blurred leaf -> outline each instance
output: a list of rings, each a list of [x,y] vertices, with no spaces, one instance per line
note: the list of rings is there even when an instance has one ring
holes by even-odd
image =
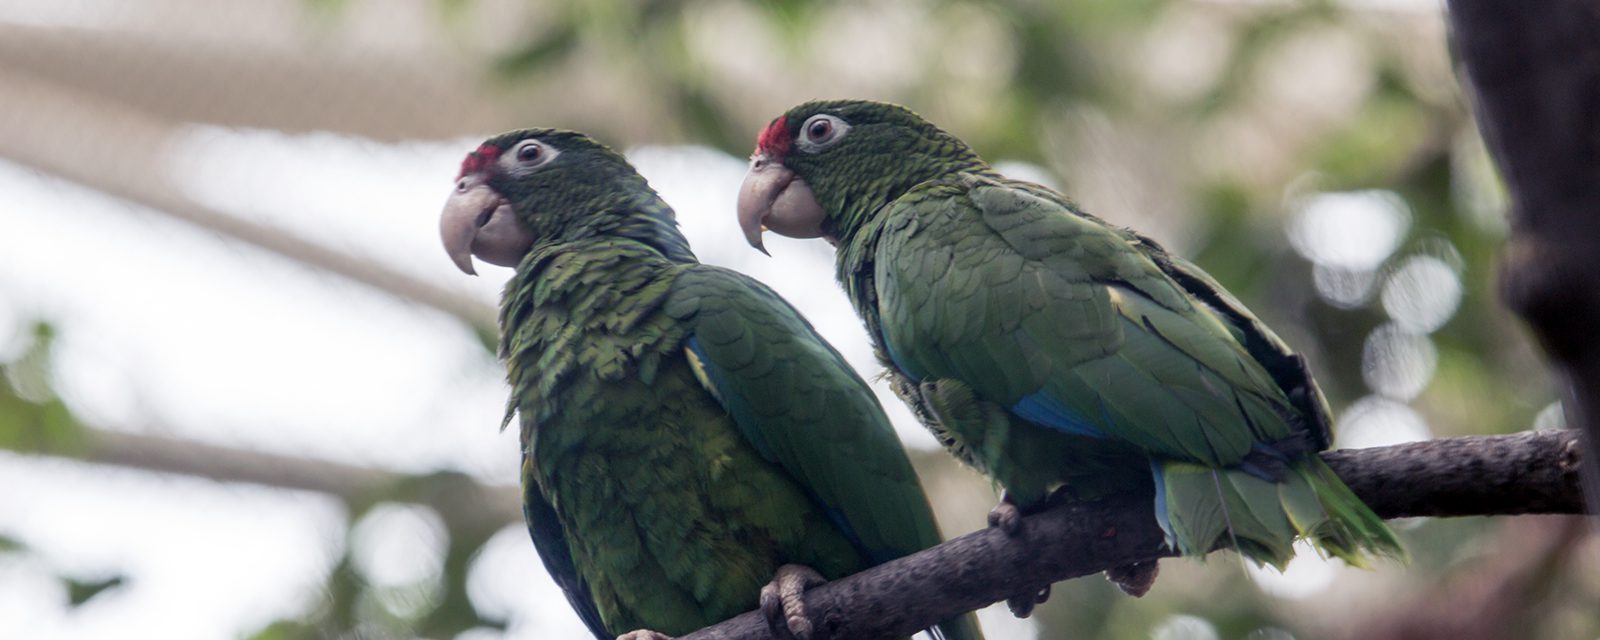
[[[1263,268],[1270,263],[1271,256],[1258,242],[1258,235],[1253,228],[1257,217],[1251,213],[1254,206],[1249,193],[1238,184],[1221,183],[1204,186],[1196,196],[1199,210],[1210,223],[1205,242],[1191,259],[1247,304],[1252,302],[1262,280],[1270,278],[1274,270]]]
[[[494,72],[505,77],[515,77],[525,75],[556,63],[575,49],[579,41],[579,32],[577,27],[569,22],[559,22],[540,37],[505,55],[495,62]]]
[[[666,26],[662,23],[668,23],[680,16],[684,7],[689,3],[685,0],[643,0],[636,22],[636,26],[641,29],[648,29]]]
[[[67,586],[70,606],[75,607],[81,606],[103,592],[121,586],[126,578],[120,574],[104,579],[83,581],[75,579],[63,579]]]
[[[682,86],[679,92],[678,101],[685,127],[698,142],[726,150],[745,149],[752,145],[746,132],[732,130],[730,126],[732,119],[713,101],[711,96],[694,86]]]
[[[1384,183],[1385,179],[1415,160],[1423,143],[1430,139],[1429,119],[1414,102],[1392,97],[1381,97],[1372,101],[1352,120],[1328,138],[1315,157],[1314,164],[1330,177],[1330,187],[1341,188]]]
[[[764,11],[771,22],[778,27],[780,34],[785,35],[789,38],[788,44],[792,45],[799,39],[810,33],[815,27],[813,17],[822,4],[805,0],[761,0],[757,5]]]
[[[16,552],[25,550],[27,548],[19,541],[6,535],[0,535],[0,553]]]
[[[1331,17],[1332,13],[1326,3],[1300,2],[1278,5],[1253,14],[1244,20],[1244,26],[1237,30],[1231,53],[1218,82],[1200,97],[1199,101],[1191,107],[1199,114],[1213,114],[1236,106],[1249,98],[1248,89],[1253,78],[1251,72],[1264,57],[1272,52],[1274,46],[1297,30]]]
[[[31,333],[31,340],[19,358],[9,363],[0,363],[0,436],[0,448],[22,451],[68,451],[83,444],[86,435],[84,428],[56,396],[52,387],[52,351],[55,330],[47,323],[36,323]]]
[[[307,12],[314,15],[319,14],[325,16],[330,16],[340,14],[349,4],[349,0],[301,0],[302,5],[306,8]]]

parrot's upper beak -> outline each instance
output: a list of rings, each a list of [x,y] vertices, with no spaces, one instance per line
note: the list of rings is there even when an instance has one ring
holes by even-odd
[[[441,216],[441,234],[444,248],[456,266],[469,275],[476,275],[471,259],[474,255],[487,262],[501,266],[516,266],[533,244],[534,236],[518,221],[510,204],[486,183],[481,172],[462,176],[457,182],[455,190],[446,203]]]
[[[738,219],[747,241],[753,247],[765,253],[761,233],[769,229],[783,235],[796,238],[816,238],[824,235],[823,224],[826,216],[807,183],[780,162],[764,154],[758,154],[752,158],[749,170],[740,189],[737,203]]]

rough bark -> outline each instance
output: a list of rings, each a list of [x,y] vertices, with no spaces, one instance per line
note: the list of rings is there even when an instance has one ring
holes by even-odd
[[[1574,431],[1560,430],[1501,436],[1475,436],[1440,439],[1389,447],[1325,452],[1322,457],[1358,496],[1384,518],[1431,516],[1510,515],[1545,513],[1575,514],[1583,511],[1576,478],[1580,451]]]
[[[1174,555],[1164,546],[1148,496],[1131,496],[1099,502],[1061,505],[1025,518],[1019,535],[1012,537],[990,528],[956,538],[933,548],[814,589],[805,596],[818,630],[833,638],[902,638],[936,621],[1065,579],[1094,574],[1116,566]],[[1386,518],[1583,512],[1578,482],[1580,451],[1576,432],[1561,430],[1502,436],[1456,438],[1369,449],[1329,452],[1323,458],[1376,513]],[[764,640],[772,637],[760,613],[750,612],[685,636],[682,640]]]
[[[1507,305],[1527,321],[1553,361],[1563,388],[1563,403],[1568,424],[1585,432],[1591,458],[1600,454],[1600,133],[1600,6],[1588,0],[1553,0],[1532,6],[1498,0],[1451,0],[1448,4],[1453,37],[1471,92],[1481,131],[1509,189],[1511,238],[1502,256],[1500,290]],[[1600,513],[1600,471],[1588,470],[1591,511]]]

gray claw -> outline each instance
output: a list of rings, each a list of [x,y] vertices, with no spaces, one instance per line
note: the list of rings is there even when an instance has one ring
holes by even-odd
[[[1125,593],[1136,598],[1145,595],[1153,586],[1159,572],[1159,565],[1157,560],[1150,560],[1117,567],[1105,571],[1106,578],[1115,584]]]
[[[987,519],[989,526],[999,528],[1010,537],[1019,534],[1022,515],[1019,508],[1012,502],[1009,496],[1003,493],[1000,501],[989,513]]]
[[[644,629],[640,629],[625,633],[617,637],[616,640],[672,640],[671,637],[656,631]]]
[[[822,584],[827,581],[811,568],[800,565],[789,564],[779,567],[772,581],[763,587],[760,594],[760,608],[774,636],[780,639],[790,635],[798,640],[811,640],[814,632],[814,626],[804,601],[804,592],[808,589]]]
[[[1047,601],[1051,593],[1051,587],[1047,586],[1035,593],[1013,597],[1006,600],[1008,607],[1016,618],[1028,618],[1037,605]]]

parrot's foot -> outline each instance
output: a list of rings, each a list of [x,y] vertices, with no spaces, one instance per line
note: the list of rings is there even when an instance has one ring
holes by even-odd
[[[1125,593],[1136,598],[1145,595],[1152,587],[1159,572],[1159,565],[1156,559],[1143,562],[1138,562],[1110,569],[1104,572],[1107,579],[1118,586]]]
[[[1028,618],[1036,606],[1047,601],[1051,593],[1051,587],[1047,586],[1035,593],[1012,597],[1006,600],[1006,604],[1014,616],[1018,618]]]
[[[640,629],[625,633],[617,637],[616,640],[672,640],[671,637],[656,631],[644,629]]]
[[[1008,495],[1002,491],[1001,501],[989,512],[987,519],[988,525],[1000,529],[1009,536],[1016,536],[1020,530],[1022,514],[1020,510]]]
[[[988,513],[988,523],[990,527],[998,528],[1008,536],[1017,536],[1020,532],[1022,521],[1022,513],[1008,492],[1002,492],[1000,502]],[[1048,600],[1052,589],[1048,585],[1035,592],[1017,596],[1007,599],[1006,603],[1013,615],[1019,618],[1028,618],[1036,606]]]
[[[760,608],[775,638],[784,638],[791,635],[799,640],[810,640],[813,634],[813,624],[803,598],[805,590],[827,582],[822,576],[812,569],[803,565],[785,564],[778,569],[772,581],[763,587],[760,594]]]

